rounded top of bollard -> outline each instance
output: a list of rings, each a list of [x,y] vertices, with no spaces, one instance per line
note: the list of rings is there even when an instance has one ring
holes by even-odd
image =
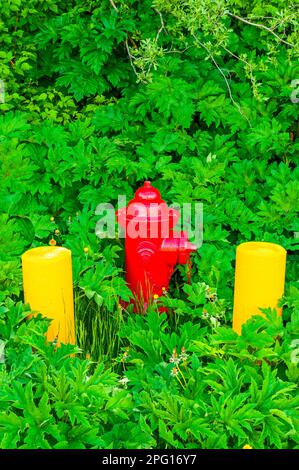
[[[22,256],[22,260],[27,259],[33,262],[37,261],[49,261],[53,260],[54,261],[60,258],[71,258],[71,251],[65,247],[49,246],[41,246],[39,247],[33,248],[25,252]]]
[[[286,256],[286,250],[280,245],[275,243],[267,242],[253,241],[249,241],[251,242],[246,242],[242,243],[237,247],[237,251],[243,253],[245,252],[251,255],[261,256],[265,256],[267,257],[280,255],[281,256]]]

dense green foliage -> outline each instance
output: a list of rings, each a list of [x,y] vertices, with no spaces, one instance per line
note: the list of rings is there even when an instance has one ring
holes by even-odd
[[[0,370],[0,423],[2,448],[87,448],[147,448],[152,447],[199,448],[239,448],[248,444],[256,448],[276,448],[298,446],[298,412],[299,398],[296,392],[299,375],[297,366],[290,361],[290,346],[292,338],[298,333],[298,320],[294,314],[286,329],[279,318],[268,310],[266,318],[258,317],[248,322],[241,337],[225,326],[212,331],[191,315],[178,326],[176,332],[170,329],[165,317],[151,310],[147,316],[131,316],[120,332],[130,346],[118,357],[124,372],[119,376],[89,361],[70,356],[78,348],[64,345],[56,350],[52,344],[45,344],[44,333],[47,328],[47,320],[33,319],[24,324],[24,319],[28,312],[21,304],[13,305],[12,301],[7,301],[0,311],[0,333],[5,342],[5,363]]]
[[[299,108],[293,83],[299,78],[298,30],[295,5],[292,1],[205,0],[113,1],[2,0],[0,26],[0,77],[5,87],[5,102],[0,105],[0,448],[167,447],[239,448],[246,444],[259,448],[299,448],[298,367],[292,351],[299,334],[298,238],[299,170]],[[169,307],[170,319],[157,315],[154,305],[146,317],[133,315],[119,307],[119,298],[127,300],[130,294],[123,278],[123,240],[100,240],[95,233],[97,204],[104,202],[116,204],[119,193],[131,198],[144,179],[150,179],[168,203],[204,202],[204,244],[192,258],[192,281],[188,285],[186,267],[177,268],[170,289],[162,302]],[[44,344],[47,321],[35,318],[25,322],[28,307],[22,305],[21,253],[30,248],[52,241],[72,249],[75,288],[78,348]],[[231,330],[235,246],[250,239],[277,242],[288,250],[283,320],[270,311],[247,322],[239,338]]]

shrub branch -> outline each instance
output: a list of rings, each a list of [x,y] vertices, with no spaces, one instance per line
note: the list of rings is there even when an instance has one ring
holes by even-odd
[[[237,15],[227,12],[228,15],[234,18],[247,24],[267,31],[273,35],[281,42],[289,46],[294,47],[294,44],[288,42],[283,39],[270,28],[264,25],[259,23],[255,23],[248,20]]]

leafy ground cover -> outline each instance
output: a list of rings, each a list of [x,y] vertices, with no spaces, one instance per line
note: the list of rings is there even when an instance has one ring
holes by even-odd
[[[0,448],[242,448],[245,444],[257,448],[298,448],[299,413],[297,343],[299,336],[298,231],[298,202],[299,98],[298,29],[294,2],[227,1],[110,1],[2,0],[0,27],[0,79],[4,82],[5,98],[0,106]],[[204,206],[204,244],[192,258],[191,285],[186,268],[178,266],[169,290],[160,302],[169,308],[169,316],[158,314],[155,304],[144,317],[121,308],[119,299],[128,300],[129,293],[123,277],[124,255],[122,239],[101,240],[95,235],[97,205],[103,201],[116,205],[119,193],[130,198],[145,179],[150,179],[168,203],[202,202]],[[72,249],[77,331],[77,346],[45,344],[46,320],[39,317],[26,320],[30,308],[22,303],[21,254],[29,248],[51,243]],[[270,311],[247,322],[240,337],[231,330],[235,245],[250,239],[276,242],[288,249],[283,318]]]

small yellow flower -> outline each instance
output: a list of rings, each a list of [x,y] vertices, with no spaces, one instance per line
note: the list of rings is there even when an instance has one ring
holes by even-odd
[[[54,246],[56,245],[56,240],[55,239],[51,239],[49,242],[49,245]]]
[[[178,356],[176,349],[175,347],[173,350],[173,351],[172,355],[169,360],[169,362],[173,363],[173,364],[177,365],[179,364],[181,360]]]
[[[155,300],[159,298],[159,295],[158,294],[154,294],[153,297]]]
[[[88,361],[91,357],[89,353],[86,354],[86,358]]]
[[[52,222],[56,221],[55,220],[55,219],[52,215],[50,218],[51,223]]]
[[[165,287],[162,287],[162,290],[163,292],[167,290],[166,289]]]
[[[87,254],[89,252],[89,248],[88,247],[84,247],[83,251],[85,251],[83,252]]]
[[[56,235],[59,235],[60,234],[60,230],[58,229],[56,229],[55,232]]]
[[[243,447],[243,449],[252,449],[252,446],[248,445],[250,444],[245,444]]]
[[[128,349],[127,347],[126,350],[127,351],[124,351],[121,361],[123,363],[129,358]]]

